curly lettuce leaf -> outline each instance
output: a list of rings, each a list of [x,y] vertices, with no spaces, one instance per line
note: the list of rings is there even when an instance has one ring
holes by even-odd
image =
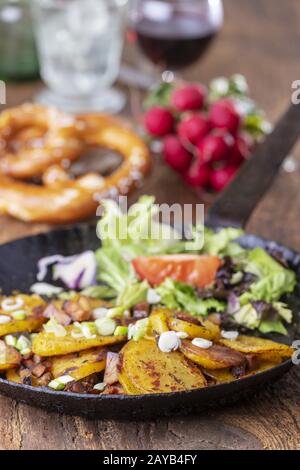
[[[202,251],[207,254],[214,256],[237,256],[246,251],[237,243],[234,242],[243,235],[244,231],[240,229],[230,228],[224,228],[217,232],[215,232],[212,230],[205,228],[204,237],[204,245]]]
[[[140,303],[146,302],[147,298],[147,294],[150,287],[146,280],[142,282],[137,282],[130,284],[128,284],[125,288],[119,295],[116,302],[117,306],[123,306],[126,310],[131,308]]]
[[[197,316],[206,316],[210,311],[219,312],[223,312],[225,309],[225,303],[219,301],[215,299],[199,299],[194,288],[186,284],[168,278],[155,290],[161,298],[160,303],[170,309],[183,310]]]
[[[285,294],[293,292],[296,286],[296,274],[291,270],[285,268],[280,264],[265,251],[261,248],[256,248],[248,252],[247,262],[245,267],[245,271],[254,274],[259,279],[251,285],[248,292],[244,293],[240,298],[240,303],[243,305],[252,300],[263,300],[270,303],[277,301]]]
[[[274,333],[278,333],[283,335],[287,335],[288,333],[285,327],[282,322],[280,320],[276,321],[264,321],[260,323],[258,330],[263,334]]]
[[[246,327],[251,330],[258,329],[260,332],[265,334],[273,332],[286,335],[287,331],[283,323],[283,319],[287,323],[291,323],[292,319],[292,312],[286,304],[281,302],[274,302],[273,304],[269,304],[263,301],[255,301],[250,303],[248,303],[240,307],[233,315],[234,321],[238,324]]]
[[[105,248],[99,249],[96,253],[96,259],[98,267],[98,280],[105,283],[110,287],[117,293],[121,292],[126,288],[128,284],[135,281],[135,275],[131,263],[128,263],[122,256],[119,251],[113,248]]]

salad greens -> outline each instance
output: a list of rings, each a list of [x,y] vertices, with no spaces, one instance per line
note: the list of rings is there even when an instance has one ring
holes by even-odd
[[[296,277],[294,272],[283,267],[265,251],[261,248],[256,248],[248,252],[247,261],[245,267],[245,271],[253,274],[257,277],[257,281],[250,286],[249,292],[244,293],[240,299],[242,305],[251,300],[263,300],[267,302],[273,302],[279,300],[282,296],[284,294],[293,292],[296,286]]]
[[[293,292],[296,286],[296,274],[284,266],[262,248],[247,250],[238,243],[244,231],[233,228],[226,228],[216,232],[199,225],[191,230],[191,240],[182,240],[181,234],[171,226],[162,224],[157,217],[160,209],[153,197],[144,196],[124,214],[117,203],[111,200],[103,201],[104,213],[98,224],[97,231],[102,246],[95,253],[97,269],[97,281],[81,291],[83,295],[98,299],[108,299],[112,302],[108,317],[113,318],[125,315],[130,309],[142,304],[152,305],[157,304],[173,309],[185,311],[195,316],[205,317],[211,313],[220,313],[223,319],[252,330],[257,329],[262,333],[276,332],[282,334],[287,334],[286,325],[292,322],[292,312],[287,304],[282,301],[283,296]],[[156,284],[152,281],[147,282],[147,276],[139,276],[135,270],[137,260],[141,258],[148,267],[147,257],[160,261],[170,263],[170,256],[174,264],[186,261],[199,262],[198,255],[205,255],[210,260],[218,257],[221,261],[214,283],[203,288],[196,287],[184,282],[180,282],[171,276],[162,276]],[[73,289],[58,296],[65,300],[71,299],[77,294]],[[141,330],[145,329],[146,322],[141,322]],[[132,331],[133,336],[139,335],[139,331]],[[157,273],[164,269],[159,266]]]
[[[193,315],[200,316],[206,316],[210,311],[223,312],[226,306],[225,303],[213,298],[205,299],[198,299],[196,291],[192,286],[167,278],[155,291],[160,295],[161,299],[160,303],[169,308],[169,309],[184,310]]]

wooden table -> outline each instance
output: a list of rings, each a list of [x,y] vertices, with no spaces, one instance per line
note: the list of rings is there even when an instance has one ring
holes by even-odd
[[[300,449],[300,368],[295,368],[285,378],[256,395],[233,406],[191,417],[126,423],[107,421],[92,421],[50,413],[19,404],[7,398],[0,398],[0,449],[7,449],[174,449]],[[232,74],[238,72],[245,74],[249,81],[253,95],[267,112],[270,119],[275,120],[284,109],[290,98],[292,81],[299,79],[300,47],[300,6],[298,0],[275,1],[271,0],[226,0],[226,22],[224,30],[204,60],[187,74],[189,78],[206,82],[215,76]],[[281,173],[269,193],[258,207],[250,221],[248,228],[251,232],[280,241],[300,251],[300,239],[298,219],[300,213],[299,170],[292,174]],[[153,173],[143,188],[143,192],[156,194],[160,202],[196,202],[197,200],[174,174],[158,163]],[[1,218],[0,242],[48,229],[46,226],[30,226],[5,218]],[[38,90],[39,84],[9,86],[8,104],[13,105],[29,99]],[[297,148],[294,154],[300,164],[300,152]]]

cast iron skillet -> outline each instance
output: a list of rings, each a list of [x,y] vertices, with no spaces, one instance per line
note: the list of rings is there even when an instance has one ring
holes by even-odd
[[[45,388],[40,389],[25,385],[19,385],[0,378],[0,393],[21,402],[54,411],[100,419],[141,419],[166,415],[187,414],[211,406],[215,407],[235,400],[277,379],[291,368],[293,362],[287,361],[273,369],[230,383],[213,386],[206,388],[176,393],[138,396],[107,395],[99,396],[55,392]],[[207,224],[216,229],[226,225],[243,226],[258,201],[270,184],[284,158],[297,139],[300,131],[300,107],[292,105],[273,133],[259,149],[255,157],[245,165],[231,186],[217,201],[208,215]],[[95,226],[80,225],[74,228],[55,231],[23,239],[0,246],[0,285],[5,293],[9,294],[14,288],[26,292],[36,280],[36,268],[38,260],[44,256],[55,254],[71,255],[89,249],[99,248],[99,241],[96,236]],[[247,234],[241,241],[244,246],[249,248],[260,246],[279,250],[300,278],[300,255],[291,250],[276,243]],[[295,303],[294,323],[289,332],[289,336],[286,340],[289,344],[300,335],[300,327],[300,296],[289,299]],[[283,341],[282,336],[269,336],[275,340]]]

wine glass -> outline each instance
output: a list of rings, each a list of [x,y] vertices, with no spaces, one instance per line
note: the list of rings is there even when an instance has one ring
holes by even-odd
[[[222,0],[131,0],[129,7],[129,21],[131,30],[135,32],[138,45],[143,54],[157,67],[165,71],[175,71],[180,70],[197,62],[206,51],[219,31],[223,23],[223,7]],[[165,78],[169,79],[172,74],[164,73]]]

